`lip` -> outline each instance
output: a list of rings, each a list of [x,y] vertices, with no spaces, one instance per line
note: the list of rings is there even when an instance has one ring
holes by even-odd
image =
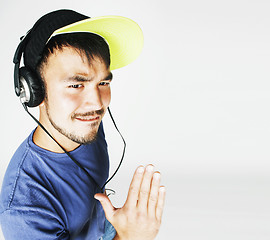
[[[94,122],[99,120],[101,118],[98,116],[94,116],[96,117],[90,116],[92,117],[80,117],[74,118],[77,120],[83,122]]]

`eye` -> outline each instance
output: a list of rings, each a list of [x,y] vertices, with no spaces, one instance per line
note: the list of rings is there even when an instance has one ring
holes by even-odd
[[[110,84],[110,82],[108,81],[103,81],[105,82],[100,82],[99,85],[102,86],[109,86]]]
[[[80,88],[84,85],[80,84],[72,84],[74,85],[70,85],[69,88]]]

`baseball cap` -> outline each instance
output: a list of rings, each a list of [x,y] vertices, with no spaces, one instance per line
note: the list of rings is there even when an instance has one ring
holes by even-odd
[[[141,53],[143,46],[143,34],[141,28],[132,20],[128,18],[120,16],[115,16],[89,17],[76,12],[72,10],[62,9],[47,14],[40,18],[34,25],[27,35],[28,40],[25,46],[24,55],[24,64],[34,71],[42,56],[43,49],[48,41],[54,36],[61,34],[79,32],[90,32],[103,37],[109,46],[111,58],[111,62],[110,69],[113,70],[126,66],[135,60]]]

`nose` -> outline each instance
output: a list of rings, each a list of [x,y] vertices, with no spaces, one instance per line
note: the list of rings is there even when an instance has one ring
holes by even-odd
[[[99,110],[103,108],[103,104],[101,96],[100,89],[99,90],[98,86],[92,86],[94,87],[85,88],[83,96],[83,108],[88,111],[92,111]]]

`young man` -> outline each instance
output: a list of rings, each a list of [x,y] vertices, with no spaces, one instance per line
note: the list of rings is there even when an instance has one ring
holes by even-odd
[[[122,17],[104,17],[91,19],[74,11],[60,10],[48,14],[39,19],[19,45],[14,58],[15,68],[15,89],[25,108],[39,106],[40,112],[39,125],[19,147],[11,160],[4,178],[0,200],[0,217],[2,229],[6,239],[44,239],[105,239],[146,240],[154,239],[160,226],[165,196],[165,188],[160,186],[160,172],[154,172],[152,164],[145,167],[140,166],[135,172],[132,180],[126,202],[121,209],[114,208],[104,192],[104,185],[108,177],[109,163],[102,123],[102,119],[110,103],[110,84],[112,80],[111,70],[125,66],[135,59],[141,51],[142,43],[142,35],[138,26],[130,20]],[[22,54],[25,67],[19,68]]]

